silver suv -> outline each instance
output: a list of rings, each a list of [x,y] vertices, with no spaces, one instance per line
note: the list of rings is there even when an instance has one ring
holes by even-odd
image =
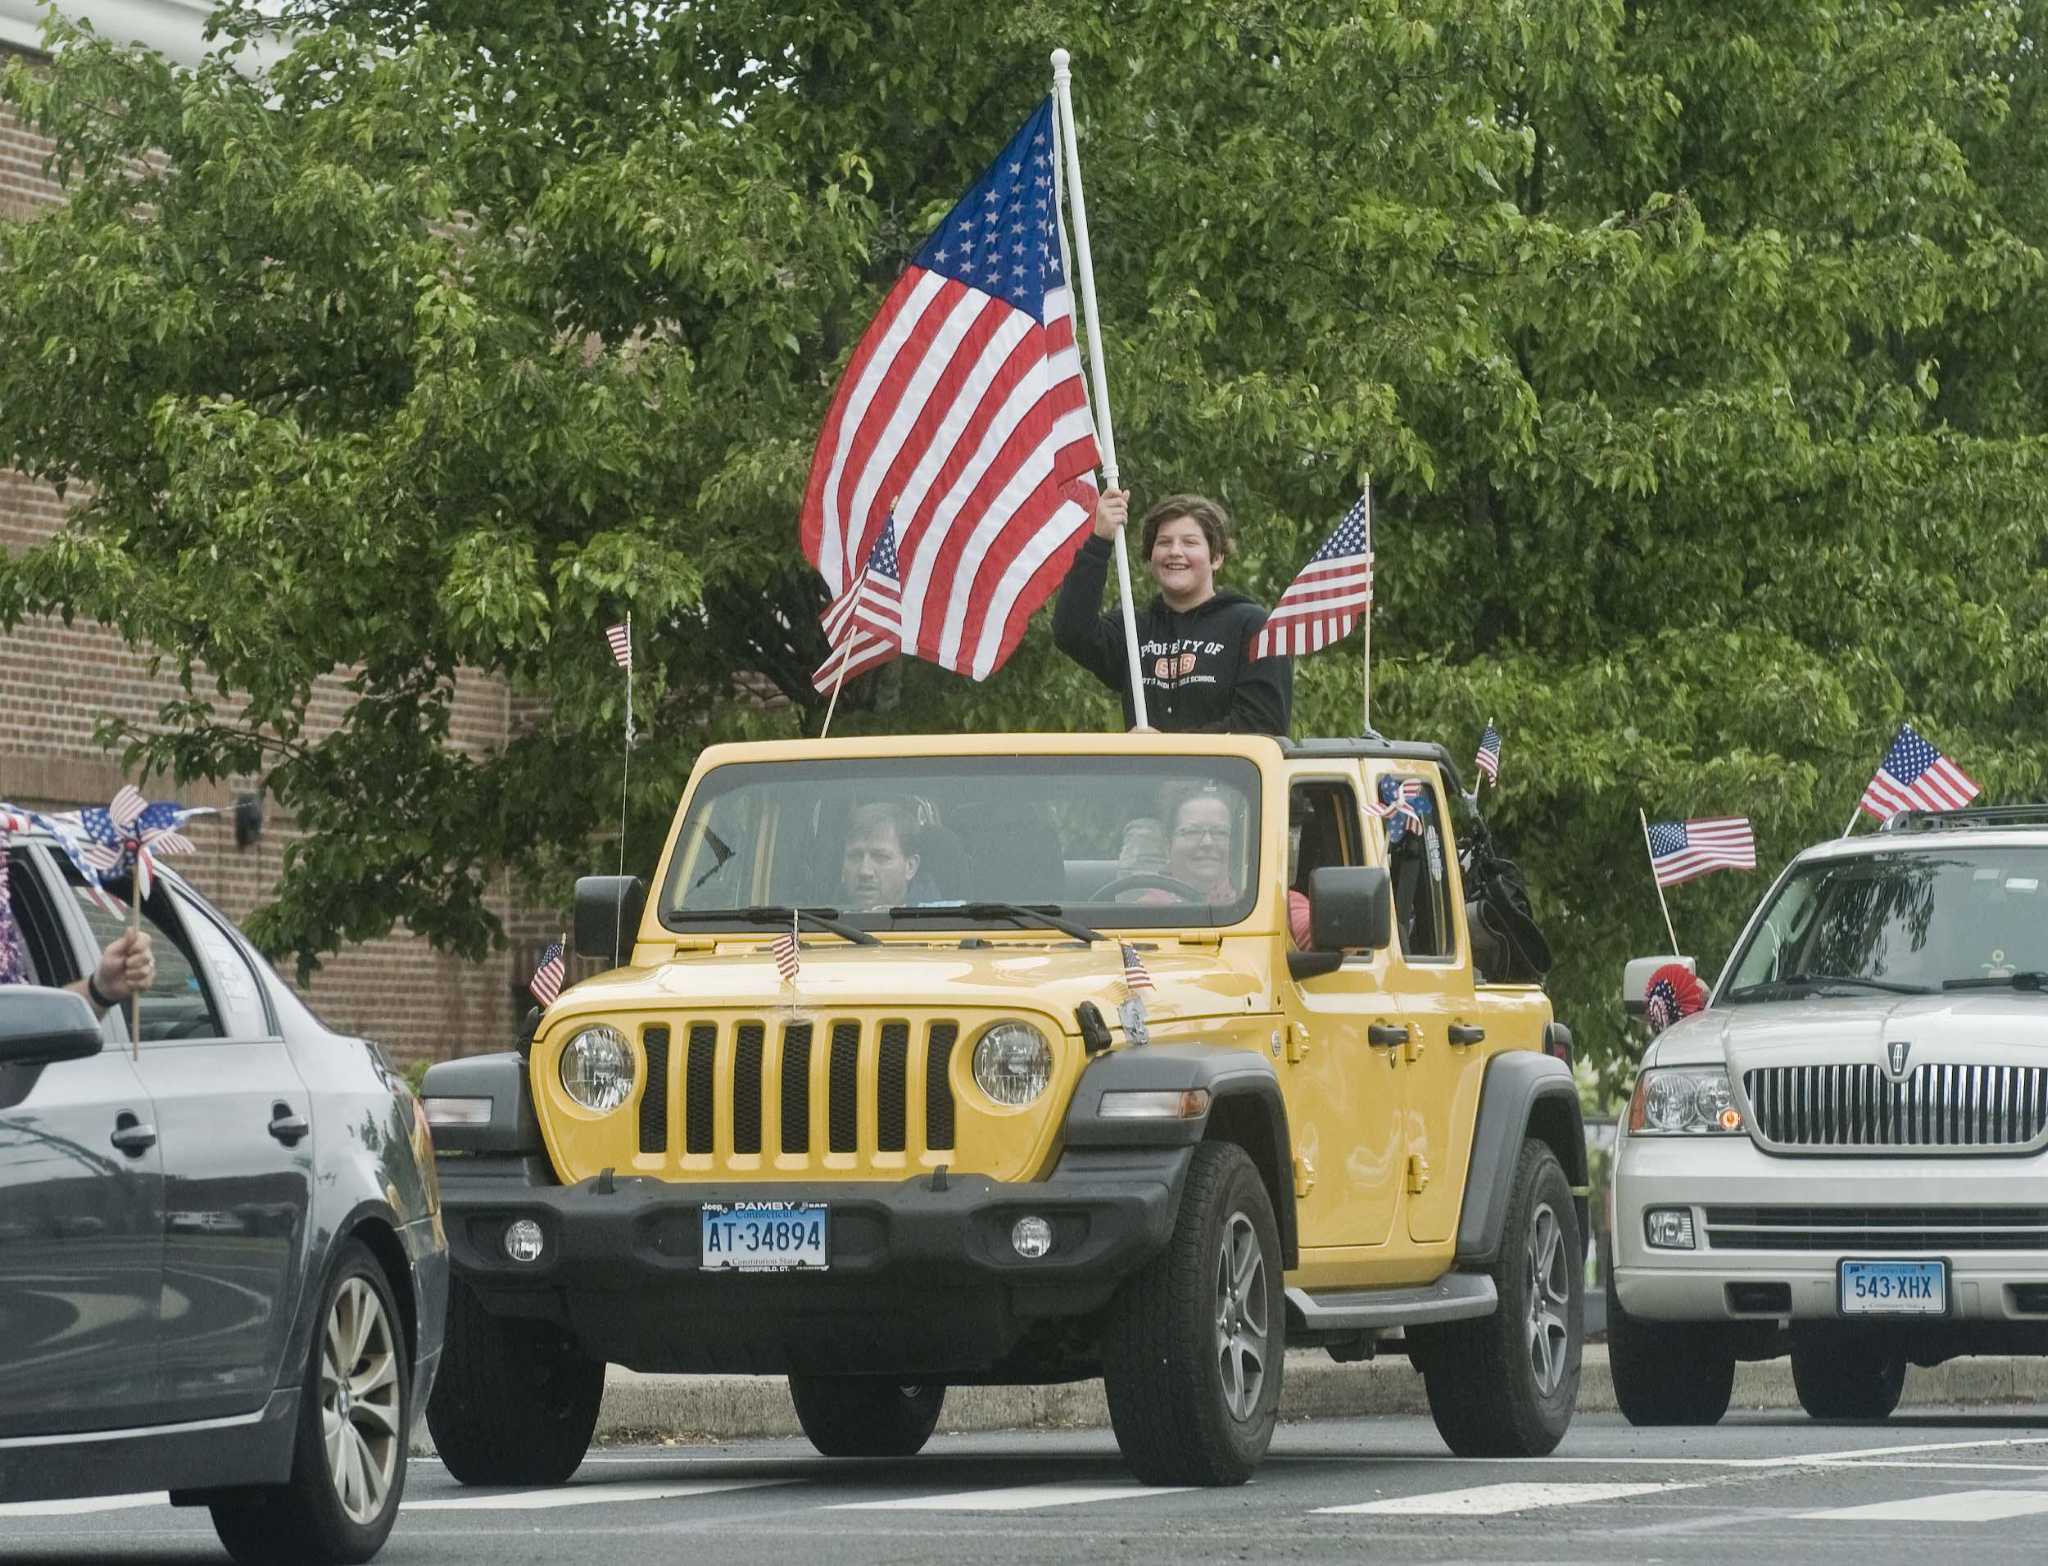
[[[1713,1424],[1727,1409],[1735,1362],[1789,1353],[1800,1403],[1813,1417],[1884,1418],[1897,1406],[1906,1367],[1972,1354],[2048,1353],[2048,807],[2007,807],[1896,816],[1876,835],[1825,842],[1797,856],[1761,902],[1704,1009],[1666,1029],[1646,1051],[1619,1136],[1613,1184],[1609,1349],[1619,1406],[1634,1424]]]

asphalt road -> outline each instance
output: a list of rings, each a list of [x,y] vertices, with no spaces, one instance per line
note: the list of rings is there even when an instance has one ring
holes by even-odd
[[[2048,1409],[1898,1416],[1883,1425],[1819,1425],[1789,1412],[1736,1415],[1709,1431],[1635,1431],[1614,1415],[1581,1415],[1557,1455],[1533,1462],[1449,1459],[1426,1418],[1396,1417],[1288,1425],[1252,1485],[1221,1491],[1143,1490],[1127,1480],[1106,1431],[940,1436],[918,1460],[876,1465],[824,1461],[798,1440],[597,1451],[569,1485],[544,1491],[465,1491],[432,1460],[414,1460],[404,1514],[379,1562],[650,1566],[654,1563],[970,1563],[1293,1560],[1522,1563],[1801,1562],[1870,1566],[1941,1559],[1977,1566],[2040,1561],[2048,1500]],[[0,1506],[0,1558],[13,1566],[222,1561],[204,1514],[139,1498]]]

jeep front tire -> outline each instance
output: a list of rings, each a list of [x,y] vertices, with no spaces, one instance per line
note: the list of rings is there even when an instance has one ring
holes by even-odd
[[[1127,1465],[1146,1484],[1222,1486],[1244,1483],[1264,1456],[1275,1428],[1284,1364],[1286,1323],[1278,1230],[1267,1189],[1249,1155],[1232,1142],[1204,1142],[1194,1149],[1169,1245],[1125,1284],[1111,1308],[1103,1345],[1105,1388],[1111,1422]]]
[[[585,1356],[561,1330],[550,1323],[500,1318],[489,1313],[461,1277],[452,1281],[442,1362],[426,1412],[436,1451],[453,1477],[465,1485],[557,1484],[567,1480],[582,1463],[595,1428],[605,1382],[605,1362]]]
[[[1571,1422],[1580,1375],[1583,1328],[1583,1251],[1571,1188],[1553,1151],[1533,1138],[1524,1142],[1511,1189],[1506,1224],[1492,1273],[1498,1298],[1493,1315],[1438,1327],[1425,1334],[1424,1383],[1438,1431],[1455,1456],[1543,1456],[1555,1449]]]

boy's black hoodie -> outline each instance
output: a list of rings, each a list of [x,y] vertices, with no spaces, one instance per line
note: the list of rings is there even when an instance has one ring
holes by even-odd
[[[1266,622],[1266,609],[1234,592],[1221,592],[1185,613],[1173,610],[1159,597],[1136,611],[1141,671],[1151,726],[1166,732],[1207,731],[1288,734],[1291,711],[1291,660],[1283,655],[1255,661],[1248,658],[1249,643]],[[1126,645],[1121,615],[1102,616],[1100,609],[1110,559],[1111,541],[1091,535],[1082,545],[1056,599],[1053,627],[1056,646],[1121,695],[1126,726],[1136,721],[1128,685]]]

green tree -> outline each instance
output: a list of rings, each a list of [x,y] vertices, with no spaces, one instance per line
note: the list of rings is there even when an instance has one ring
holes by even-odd
[[[257,85],[224,57],[194,73],[70,40],[52,69],[10,71],[3,96],[58,139],[71,204],[0,232],[0,461],[80,488],[77,525],[0,570],[0,614],[91,613],[181,661],[193,694],[132,740],[149,763],[182,774],[258,773],[307,827],[262,937],[306,959],[403,919],[458,951],[487,943],[486,874],[562,875],[619,807],[618,684],[598,630],[630,606],[642,633],[632,857],[644,864],[703,742],[814,727],[817,585],[794,548],[795,503],[834,374],[907,255],[1044,90],[1048,49],[1071,47],[1121,458],[1138,496],[1196,487],[1228,500],[1247,540],[1229,578],[1269,600],[1372,474],[1381,567],[1374,721],[1467,750],[1490,715],[1509,747],[1489,816],[1529,870],[1561,961],[1552,989],[1597,1060],[1626,1060],[1614,991],[1620,958],[1664,945],[1636,815],[1751,814],[1767,866],[1843,823],[1897,721],[1909,716],[2003,798],[2039,793],[2048,769],[2048,563],[2037,496],[2044,476],[2044,90],[2040,1],[1206,0],[770,4],[307,3],[292,12],[292,49]],[[854,728],[1056,727],[1114,712],[1036,633],[986,685],[899,665],[850,692]],[[462,668],[502,673],[544,701],[540,729],[487,758],[448,746],[451,685]],[[1679,933],[1712,970],[1762,880],[1724,875],[1673,894]],[[1355,643],[1301,667],[1296,732],[1355,732],[1360,704]],[[308,731],[312,680],[346,669],[356,698],[337,732]],[[730,699],[743,675],[793,698],[774,712]],[[225,11],[229,48],[258,24]]]

